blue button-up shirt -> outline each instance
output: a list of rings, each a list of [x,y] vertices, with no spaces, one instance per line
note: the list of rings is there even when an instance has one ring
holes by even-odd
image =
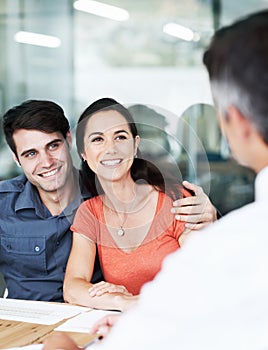
[[[12,179],[0,181],[0,270],[3,274],[7,285],[9,298],[55,301],[63,301],[63,284],[64,274],[72,242],[72,234],[70,227],[77,209],[83,199],[89,198],[88,194],[77,193],[75,200],[58,216],[52,216],[48,209],[44,206],[35,187],[28,181],[24,174]]]

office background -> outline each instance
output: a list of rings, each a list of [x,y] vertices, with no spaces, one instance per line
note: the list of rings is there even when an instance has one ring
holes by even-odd
[[[230,23],[236,18],[261,9],[268,8],[268,0],[245,0],[241,1],[223,0],[104,0],[104,4],[116,7],[105,9],[99,1],[73,0],[0,0],[0,109],[1,115],[9,108],[27,99],[48,99],[59,103],[64,109],[73,129],[80,113],[97,98],[109,96],[130,107],[140,127],[140,132],[144,138],[143,149],[154,160],[167,164],[178,173],[181,177],[202,185],[222,214],[253,200],[252,187],[255,176],[252,172],[237,165],[230,157],[225,141],[221,137],[216,121],[207,75],[202,63],[202,54],[215,29]],[[0,179],[5,179],[20,173],[0,132]]]

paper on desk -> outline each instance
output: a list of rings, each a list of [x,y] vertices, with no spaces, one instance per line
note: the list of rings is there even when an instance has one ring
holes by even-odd
[[[92,310],[91,311],[80,314],[68,320],[62,324],[58,327],[53,329],[58,331],[75,332],[88,333],[96,321],[109,314],[118,314],[118,312],[116,311],[93,310]]]
[[[65,319],[86,311],[91,310],[90,308],[81,307],[77,306],[72,306],[68,304],[53,303],[38,301],[22,300],[12,299],[8,299],[0,298],[0,319],[11,320],[33,323],[49,325],[51,324],[55,324]]]
[[[43,346],[43,344],[34,344],[30,345],[21,347],[12,348],[4,349],[5,350],[42,350]]]

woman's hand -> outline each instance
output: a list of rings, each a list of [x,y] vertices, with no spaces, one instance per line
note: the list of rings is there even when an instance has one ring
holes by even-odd
[[[216,220],[217,220],[217,212],[215,208],[210,201],[207,195],[206,195],[201,187],[183,180],[183,186],[187,189],[194,191],[195,195],[174,201],[172,211],[172,213],[176,214],[175,219],[185,222],[186,231],[199,230],[205,227]]]
[[[132,296],[132,292],[131,294],[125,287],[121,285],[117,285],[102,281],[100,282],[95,284],[88,289],[88,290],[90,297],[100,296],[106,293],[119,293],[123,295],[130,296]]]

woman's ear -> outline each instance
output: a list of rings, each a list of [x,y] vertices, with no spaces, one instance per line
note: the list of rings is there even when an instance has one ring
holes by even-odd
[[[80,153],[82,154],[80,155],[83,162],[84,161],[85,163],[86,159],[85,154],[84,153]]]
[[[135,139],[134,150],[134,155],[136,155],[138,150],[139,142],[140,144],[140,139],[139,135],[136,135]]]

